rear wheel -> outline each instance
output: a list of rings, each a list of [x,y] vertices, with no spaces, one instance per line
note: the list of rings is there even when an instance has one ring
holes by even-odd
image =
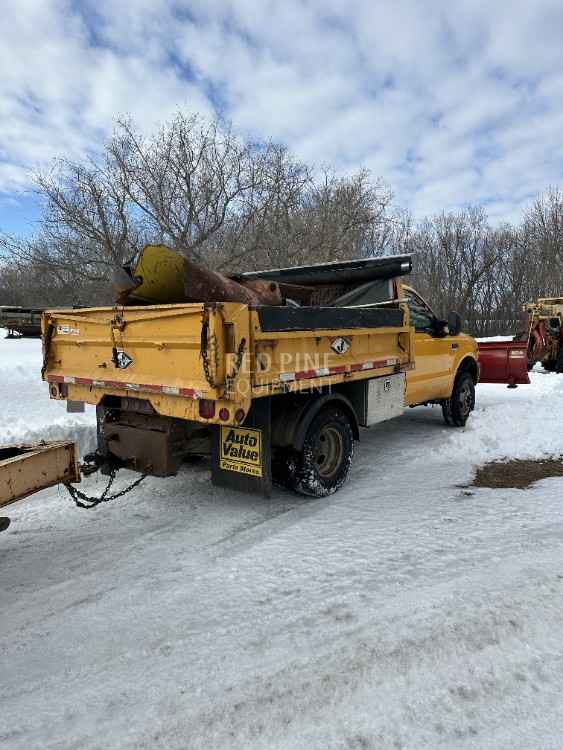
[[[277,479],[294,491],[307,496],[323,497],[333,493],[340,488],[346,479],[351,465],[354,447],[354,439],[350,421],[344,412],[334,407],[326,407],[312,421],[307,430],[302,451],[285,452],[278,457],[275,474]]]
[[[451,397],[442,403],[442,410],[444,419],[446,424],[459,427],[463,427],[466,423],[469,416],[475,405],[475,387],[473,379],[469,372],[461,372],[456,378]]]

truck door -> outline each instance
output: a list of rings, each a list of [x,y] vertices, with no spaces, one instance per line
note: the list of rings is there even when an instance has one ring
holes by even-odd
[[[437,329],[435,324],[437,319],[433,312],[420,296],[413,289],[403,286],[405,298],[409,309],[410,322],[415,328],[415,369],[408,372],[407,379],[406,404],[411,405],[449,396],[450,377],[452,369],[455,352],[452,348],[452,342],[451,337],[445,336]]]

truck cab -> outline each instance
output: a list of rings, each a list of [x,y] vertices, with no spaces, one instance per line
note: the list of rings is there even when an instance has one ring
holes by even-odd
[[[403,298],[408,308],[410,325],[415,328],[415,367],[407,373],[406,382],[405,405],[410,407],[422,404],[435,403],[442,405],[446,422],[462,426],[465,422],[474,406],[474,388],[479,379],[478,346],[474,338],[460,332],[461,321],[455,313],[450,314],[448,321],[441,320],[417,291],[410,286],[402,285]],[[453,399],[462,397],[463,404],[451,403]],[[452,408],[458,412],[454,421],[451,414]]]

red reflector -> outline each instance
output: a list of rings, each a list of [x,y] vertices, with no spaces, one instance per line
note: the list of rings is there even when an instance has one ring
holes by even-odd
[[[221,408],[219,412],[219,417],[222,421],[226,421],[230,419],[230,414],[229,410],[225,408]]]
[[[211,400],[203,399],[199,399],[199,413],[202,418],[209,419],[213,418],[215,415],[215,401]]]
[[[238,409],[235,413],[235,420],[238,422],[242,422],[245,416],[245,413],[243,409]]]

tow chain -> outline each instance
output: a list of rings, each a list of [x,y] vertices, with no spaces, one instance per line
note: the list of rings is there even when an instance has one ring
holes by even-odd
[[[246,338],[242,338],[237,349],[235,361],[233,369],[230,374],[227,374],[225,378],[225,384],[224,395],[231,395],[231,391],[233,383],[237,376],[242,366],[246,342]]]
[[[111,495],[109,493],[117,473],[116,467],[110,471],[108,484],[100,497],[89,496],[68,483],[64,484],[77,507],[86,509],[90,509],[102,503],[114,500],[125,495],[138,486],[145,479],[147,475],[143,474],[127,487],[122,490]]]

